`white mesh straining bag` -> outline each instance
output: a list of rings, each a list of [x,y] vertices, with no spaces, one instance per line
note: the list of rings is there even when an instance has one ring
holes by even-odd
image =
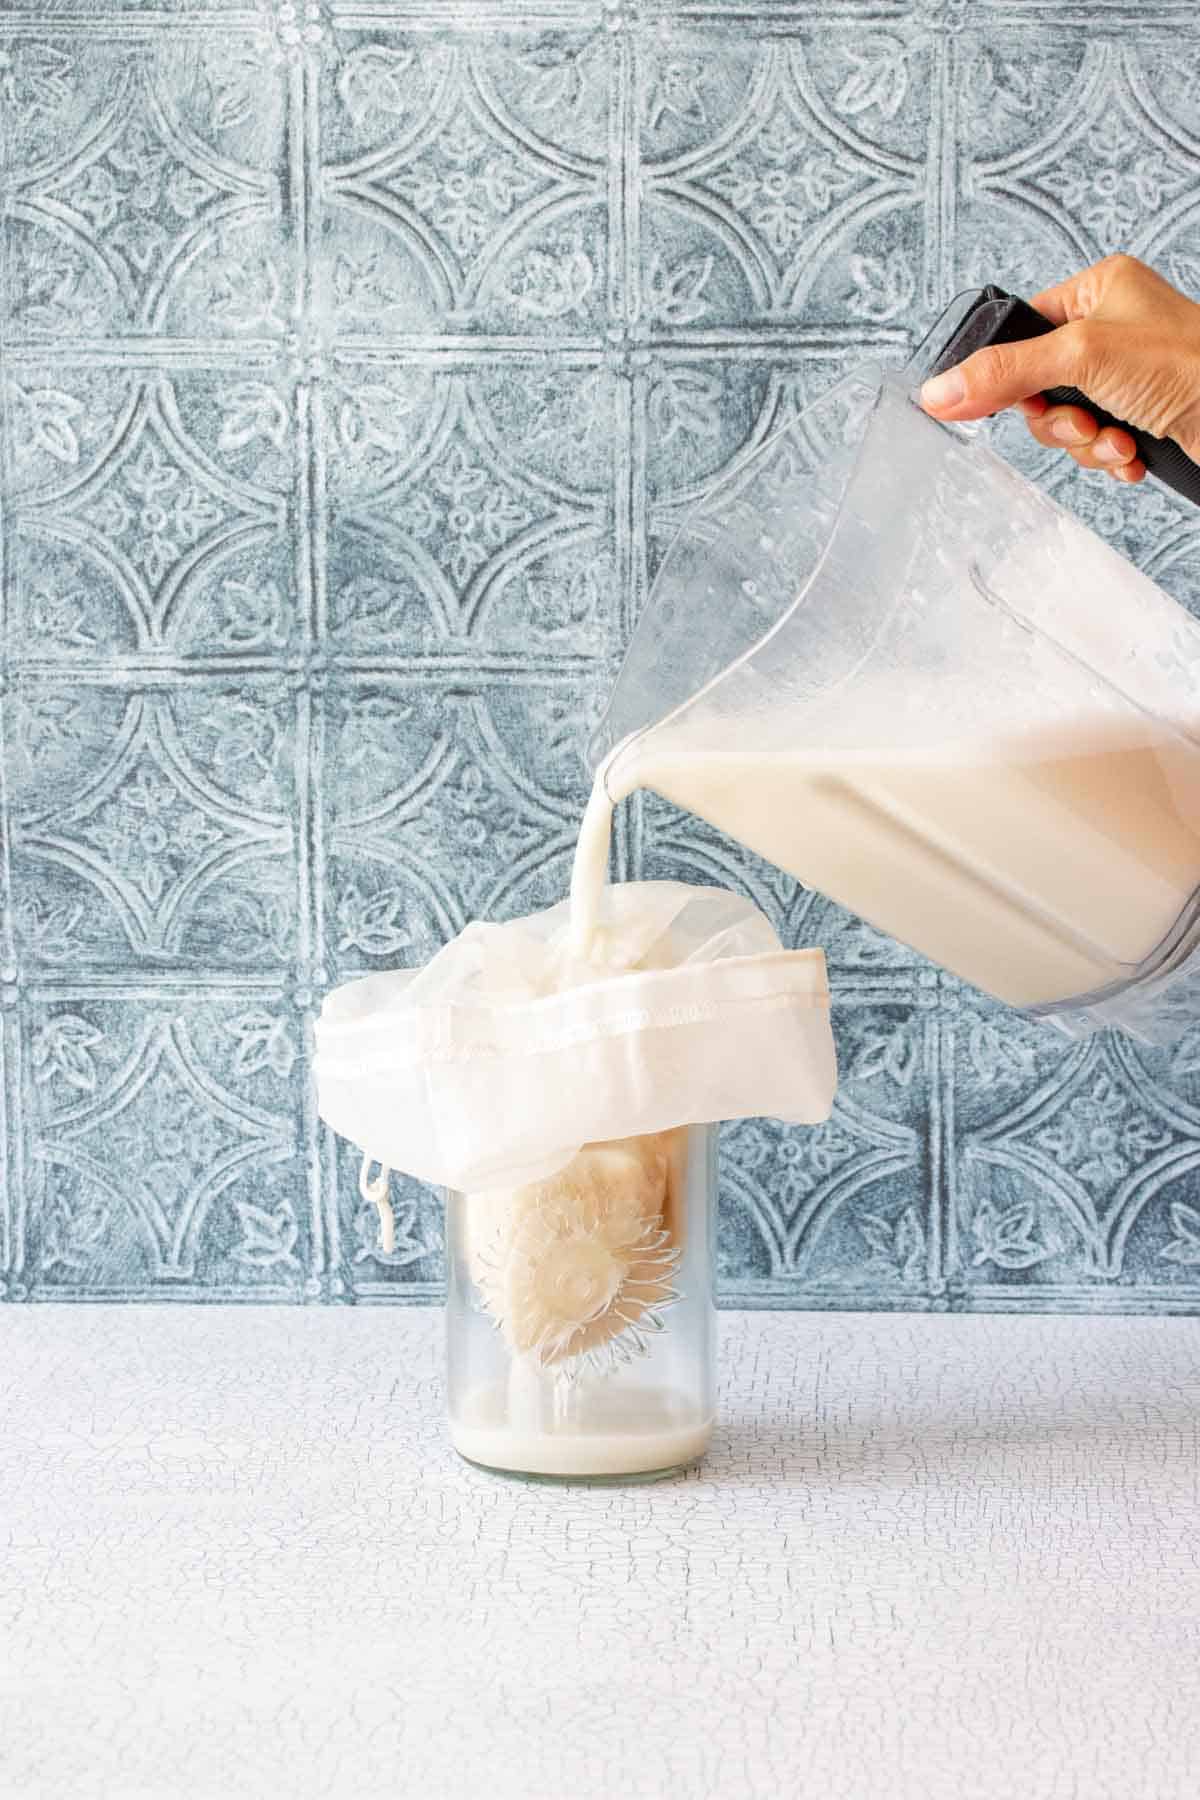
[[[517,1188],[563,1170],[583,1146],[695,1124],[760,1115],[813,1124],[828,1117],[837,1084],[824,956],[820,950],[785,951],[765,917],[739,895],[672,883],[626,883],[606,888],[596,936],[584,961],[569,951],[569,903],[503,924],[473,923],[420,970],[381,973],[348,983],[327,997],[317,1027],[316,1075],[321,1117],[364,1152],[363,1193],[379,1205],[387,1237],[386,1172],[393,1167],[437,1185],[470,1192]],[[371,1163],[382,1165],[378,1181],[366,1180]]]

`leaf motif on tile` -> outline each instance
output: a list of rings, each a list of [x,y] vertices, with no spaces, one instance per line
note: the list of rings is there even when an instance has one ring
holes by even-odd
[[[71,330],[86,331],[98,329],[101,315],[98,306],[80,292],[81,272],[78,265],[54,255],[48,257],[30,252],[24,259],[22,292],[14,301],[14,315],[24,330],[31,332],[60,333]]]
[[[24,389],[15,382],[9,382],[14,453],[18,461],[28,460],[32,452],[42,451],[59,464],[73,466],[79,462],[80,448],[76,422],[83,411],[83,402],[73,395],[54,388]]]
[[[60,47],[34,41],[12,43],[0,52],[0,97],[10,105],[31,114],[48,113],[66,104],[74,92],[74,63]]]
[[[236,332],[263,329],[281,331],[285,329],[281,311],[282,283],[275,261],[267,251],[252,251],[248,245],[231,242],[224,243],[209,265],[209,304],[213,315],[223,325]]]
[[[83,920],[84,908],[82,902],[56,902],[33,895],[20,900],[14,910],[18,941],[31,958],[41,961],[65,961],[79,954],[84,934],[78,930]]]
[[[566,45],[554,34],[547,34],[521,56],[518,62],[530,78],[520,94],[523,107],[532,113],[571,112],[578,106],[583,90],[583,67],[592,50],[591,40],[580,47]]]
[[[386,769],[399,758],[409,734],[408,726],[415,713],[411,705],[385,694],[366,694],[344,702],[341,711],[342,720],[337,747],[338,765],[349,770],[369,763]],[[357,617],[357,601],[354,608],[338,615],[340,623],[350,623]],[[371,583],[363,597],[363,604],[369,604],[372,596],[383,585]],[[372,619],[378,618],[380,633],[385,629],[388,613],[363,615]],[[381,595],[381,605],[387,604]]]
[[[549,636],[588,634],[599,622],[601,591],[597,565],[588,563],[565,578],[529,579],[526,590],[532,607],[533,622],[538,630]]]
[[[429,623],[429,607],[412,583],[367,577],[340,584],[330,596],[330,622],[334,632],[353,636],[356,641],[370,642],[396,639],[407,631],[411,640],[414,613],[420,623]],[[359,742],[348,752],[353,762],[362,761],[366,744]],[[400,717],[409,716],[409,709],[401,709]]]
[[[388,887],[366,895],[352,884],[340,897],[337,904],[338,950],[343,951],[358,949],[371,956],[391,955],[412,945],[412,937],[402,922],[408,899],[401,887]]]
[[[337,257],[334,268],[334,295],[338,306],[351,309],[363,317],[380,316],[404,303],[404,295],[390,283],[382,271],[380,255],[375,251],[354,255],[344,252]]]
[[[905,1280],[917,1279],[924,1271],[925,1249],[925,1234],[915,1208],[909,1204],[897,1217],[890,1219],[878,1213],[862,1212],[855,1214],[855,1224],[871,1250],[893,1264]]]
[[[589,371],[579,382],[571,384],[556,381],[539,394],[539,401],[529,440],[536,444],[558,444],[573,449],[589,446],[599,439],[608,439],[613,430],[614,412],[614,379],[610,370],[603,368]]]
[[[408,1198],[393,1199],[394,1241],[392,1252],[385,1252],[379,1244],[379,1215],[375,1205],[363,1205],[356,1210],[354,1224],[358,1244],[354,1254],[355,1264],[369,1261],[393,1268],[406,1267],[430,1255],[432,1248],[417,1235],[417,1211],[415,1203]]]
[[[18,697],[16,709],[16,733],[18,741],[29,760],[34,766],[60,760],[83,740],[83,730],[80,724],[80,706],[78,700],[65,693],[53,691],[26,694]]]
[[[905,252],[895,248],[885,256],[854,254],[848,259],[853,290],[846,306],[852,315],[877,323],[887,322],[906,314],[911,307],[916,291],[916,275]]]
[[[219,449],[227,452],[242,449],[260,437],[278,448],[284,447],[288,429],[288,410],[280,396],[266,382],[246,381],[218,388],[217,398],[223,417],[217,441]]]
[[[36,1035],[33,1042],[32,1057],[36,1080],[40,1085],[58,1079],[86,1094],[94,1092],[97,1084],[97,1067],[92,1051],[103,1039],[103,1034],[87,1020],[71,1013],[58,1013]]]
[[[83,589],[77,589],[58,595],[45,588],[39,588],[29,597],[27,614],[29,629],[34,638],[48,641],[65,648],[88,650],[96,648],[97,638],[85,626],[88,615],[88,595]]]
[[[68,1180],[53,1181],[47,1203],[40,1258],[41,1273],[48,1274],[60,1267],[73,1272],[84,1272],[91,1264],[110,1227],[112,1215],[111,1205],[105,1198],[90,1192],[84,1183],[72,1183]]]
[[[574,782],[580,778],[580,747],[586,743],[589,735],[589,707],[579,696],[552,692],[531,698],[528,704],[527,719],[537,750],[537,767],[561,770],[566,763]]]
[[[282,962],[294,954],[293,920],[288,894],[284,890],[273,891],[270,876],[263,871],[256,873],[256,885],[261,891],[250,892],[234,890],[223,896],[214,918],[201,930],[194,929],[189,935],[189,947],[211,958],[219,955],[222,962],[249,967],[260,965],[265,957]]]
[[[234,1069],[240,1074],[254,1074],[266,1069],[281,1079],[289,1077],[298,1054],[289,1021],[262,1011],[250,1011],[226,1023],[226,1031],[238,1044],[234,1056]]]
[[[241,1226],[242,1236],[232,1253],[236,1260],[253,1267],[266,1268],[282,1265],[296,1268],[300,1266],[294,1252],[298,1237],[298,1226],[294,1210],[290,1202],[285,1199],[272,1211],[248,1201],[234,1201],[234,1211]]]
[[[1009,1084],[1017,1086],[1031,1079],[1036,1071],[1033,1048],[1010,1028],[1002,1029],[991,1018],[974,1018],[970,1025],[967,1041],[968,1052],[974,1074],[985,1089],[998,1088]]]
[[[1048,1258],[1054,1252],[1036,1237],[1037,1223],[1036,1206],[1031,1202],[1016,1202],[998,1210],[985,1200],[977,1206],[971,1223],[977,1247],[972,1257],[972,1267],[990,1262],[1004,1269],[1019,1270],[1032,1267]]]
[[[1003,55],[993,47],[982,48],[971,64],[967,79],[967,92],[974,106],[981,113],[996,106],[1017,117],[1028,116],[1036,110],[1037,98],[1028,70],[1019,59]]]
[[[401,120],[410,109],[412,86],[410,78],[416,54],[409,49],[395,49],[381,44],[368,44],[353,50],[344,60],[336,81],[337,93],[352,121],[359,128],[377,119],[393,122]]]
[[[650,392],[649,415],[658,443],[665,446],[679,436],[696,442],[715,439],[720,433],[721,375],[692,368],[666,366],[658,372]]]
[[[358,385],[346,391],[337,412],[338,437],[343,447],[354,453],[374,446],[390,453],[400,452],[407,443],[406,431],[398,422],[412,412],[415,402],[411,396],[380,383]]]
[[[703,57],[662,56],[658,61],[647,99],[646,119],[649,130],[656,133],[669,117],[693,126],[706,124],[708,116],[702,91],[712,72]]]
[[[281,648],[287,645],[288,634],[284,620],[284,600],[278,584],[270,579],[240,579],[229,577],[220,586],[221,609],[219,632],[220,639],[232,648],[246,651],[271,647]]]
[[[907,94],[909,85],[908,46],[901,40],[887,35],[869,39],[866,49],[859,50],[847,45],[841,55],[853,66],[833,101],[834,110],[845,116],[854,118],[875,108],[887,119],[895,118]]]
[[[864,1034],[848,1072],[848,1079],[862,1081],[883,1077],[903,1088],[909,1087],[920,1068],[920,1054],[919,1039],[906,1021],[890,1030],[870,1031]]]
[[[1159,1255],[1163,1260],[1186,1265],[1200,1265],[1200,1211],[1182,1202],[1175,1201],[1171,1205],[1169,1211],[1174,1235],[1170,1241],[1160,1249]]]
[[[713,255],[696,254],[670,267],[658,254],[652,260],[646,277],[646,297],[648,314],[652,321],[666,325],[680,325],[692,323],[703,317],[710,307],[704,293],[714,265]]]
[[[273,779],[279,746],[278,727],[270,713],[260,705],[235,693],[227,693],[214,697],[201,722],[201,730],[213,738],[213,765],[219,772],[250,772],[257,785],[264,785]]]
[[[230,42],[211,46],[196,66],[196,81],[203,89],[206,100],[209,123],[217,132],[229,130],[253,117],[261,103],[261,93],[266,69],[263,58],[254,48]]]

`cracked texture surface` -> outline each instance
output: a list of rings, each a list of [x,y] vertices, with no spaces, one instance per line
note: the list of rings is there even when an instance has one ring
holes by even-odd
[[[665,1486],[595,1490],[521,1486],[474,1473],[447,1448],[441,1426],[441,1318],[431,1309],[39,1308],[5,1317],[5,1430],[0,1443],[0,1791],[14,1800],[231,1800],[243,1796],[522,1800],[813,1795],[835,1800],[1190,1800],[1200,1748],[1197,1706],[1200,1323],[1185,1319],[725,1314],[722,1422],[712,1455],[698,1471]]]

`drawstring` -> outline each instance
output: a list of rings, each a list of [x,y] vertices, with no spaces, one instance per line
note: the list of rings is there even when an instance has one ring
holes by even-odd
[[[376,1207],[379,1215],[381,1250],[386,1255],[390,1255],[395,1247],[394,1217],[389,1195],[390,1176],[391,1172],[387,1165],[379,1163],[379,1173],[374,1180],[370,1180],[370,1170],[375,1159],[365,1155],[361,1165],[359,1179],[359,1190],[364,1200]]]

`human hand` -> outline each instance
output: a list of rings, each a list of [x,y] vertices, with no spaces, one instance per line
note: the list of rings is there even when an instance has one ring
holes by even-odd
[[[1048,447],[1066,449],[1083,468],[1101,469],[1123,482],[1140,482],[1146,473],[1130,433],[1114,427],[1099,428],[1091,414],[1079,406],[1050,406],[1042,391],[1059,386],[1076,387],[1107,412],[1154,436],[1174,439],[1193,460],[1200,460],[1200,307],[1148,267],[1130,256],[1114,255],[1033,297],[1031,304],[1059,328],[1038,338],[983,348],[921,388],[922,406],[939,420],[976,420],[1013,404],[1020,406],[1033,437]]]

